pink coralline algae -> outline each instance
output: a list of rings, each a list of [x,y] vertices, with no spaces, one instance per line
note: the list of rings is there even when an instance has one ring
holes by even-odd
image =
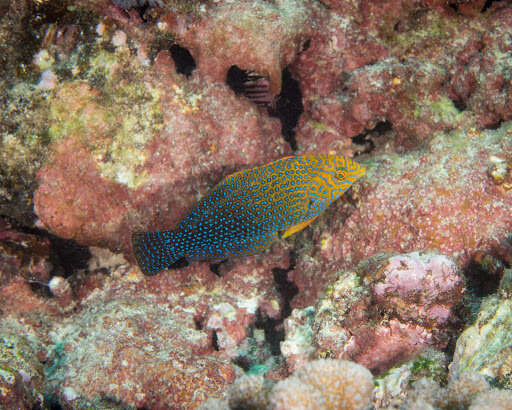
[[[113,98],[118,99],[114,115],[101,97],[101,91],[83,82],[75,82],[61,85],[55,92],[52,108],[51,131],[55,136],[49,161],[38,173],[39,188],[35,194],[35,209],[43,225],[62,237],[75,239],[82,244],[108,247],[112,249],[129,249],[130,232],[134,230],[155,230],[173,227],[200,195],[205,193],[230,172],[252,165],[259,165],[281,157],[289,151],[280,135],[277,121],[261,117],[251,103],[237,99],[225,84],[206,84],[199,76],[186,83],[183,77],[168,69],[174,67],[168,52],[158,56],[154,73],[131,82],[119,79],[120,71],[138,68],[135,63],[110,69],[110,81],[119,81]],[[140,103],[132,104],[130,96]],[[128,111],[121,111],[125,104]]]
[[[504,179],[495,177],[497,164],[502,167],[505,176],[508,172],[507,163],[508,153],[512,148],[512,129],[508,123],[499,129],[480,132],[472,128],[437,137],[430,142],[428,150],[413,152],[400,156],[391,153],[373,157],[371,164],[367,164],[368,176],[357,191],[352,191],[353,199],[352,204],[340,203],[338,210],[329,222],[320,221],[312,227],[314,248],[308,247],[289,276],[299,286],[299,293],[291,304],[297,307],[304,307],[314,302],[324,283],[338,269],[348,267],[380,251],[409,252],[420,249],[433,249],[455,258],[461,266],[469,262],[471,254],[479,250],[493,253],[507,260],[512,247],[507,239],[512,226],[512,192],[505,187]]]
[[[410,359],[428,347],[444,348],[449,340],[449,329],[456,325],[455,309],[462,300],[465,285],[462,276],[454,261],[442,255],[425,253],[413,253],[388,257],[381,255],[361,263],[356,270],[338,273],[339,279],[328,287],[324,298],[317,303],[314,310],[308,314],[305,308],[305,321],[298,312],[285,320],[286,338],[280,347],[292,370],[298,368],[313,357],[328,357],[355,360],[377,373],[387,370],[395,364]]]
[[[18,277],[30,282],[36,282],[47,283],[51,276],[52,264],[50,261],[50,241],[46,238],[41,238],[34,235],[21,233],[9,227],[7,223],[0,218],[0,286],[6,286],[14,277]]]
[[[117,408],[178,409],[243,407],[244,403],[259,408],[299,408],[306,405],[339,408],[368,408],[373,381],[409,380],[387,397],[373,398],[376,410],[393,401],[397,408],[438,407],[478,408],[511,402],[508,393],[491,389],[478,373],[493,377],[500,386],[510,387],[510,279],[497,286],[498,279],[509,277],[512,260],[512,87],[509,79],[512,57],[512,9],[510,2],[474,0],[340,0],[210,1],[78,0],[69,8],[56,1],[0,2],[0,60],[5,61],[0,82],[3,111],[0,115],[0,214],[15,220],[0,223],[0,391],[0,407]],[[191,207],[227,175],[293,154],[328,153],[356,157],[368,172],[308,228],[259,255],[213,264],[196,262],[146,278],[133,263],[130,246],[131,232],[173,229]],[[73,239],[94,255],[89,262],[74,260],[63,270],[55,257],[62,239]],[[230,74],[238,70],[250,77],[237,91]],[[248,99],[250,80],[263,94]],[[473,326],[468,323],[485,294]],[[488,277],[497,284],[476,289]]]
[[[201,72],[214,81],[225,81],[230,66],[236,66],[245,70],[251,70],[270,79],[270,90],[273,95],[280,93],[282,70],[295,59],[296,54],[302,51],[306,42],[313,34],[318,23],[317,14],[321,14],[321,9],[316,1],[286,0],[273,3],[252,0],[234,2],[223,1],[207,6],[206,12],[200,12],[193,18],[171,14],[162,18],[168,25],[167,30],[177,34],[178,42],[189,49]]]

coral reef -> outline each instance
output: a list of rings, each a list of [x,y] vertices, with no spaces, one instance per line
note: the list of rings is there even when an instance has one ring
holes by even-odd
[[[312,315],[310,307],[298,312],[294,311],[285,321],[286,338],[281,347],[282,352],[292,370],[299,368],[313,357],[328,357],[355,360],[378,374],[397,363],[412,358],[428,346],[445,347],[449,339],[449,329],[458,322],[454,311],[462,300],[464,289],[463,278],[455,263],[444,255],[429,253],[412,253],[393,256],[379,255],[363,262],[353,271],[339,272],[337,281],[327,287],[324,297],[317,302]]]
[[[168,53],[158,54],[155,72],[142,75],[139,63],[130,61],[127,48],[119,54],[102,51],[96,56],[95,75],[103,77],[104,85],[100,91],[84,81],[65,82],[56,88],[51,102],[50,134],[52,141],[50,161],[38,173],[39,186],[34,197],[36,211],[43,225],[60,236],[75,239],[82,244],[128,250],[131,230],[155,230],[172,227],[198,198],[229,172],[244,166],[261,164],[277,158],[288,152],[285,142],[279,135],[277,122],[257,115],[256,109],[248,102],[238,100],[226,85],[207,83],[198,76],[186,81],[183,76],[168,70],[174,64]]]
[[[0,288],[0,324],[5,331],[30,335],[45,353],[36,357],[45,361],[44,394],[71,408],[83,406],[105,406],[116,402],[120,408],[133,407],[163,408],[170,401],[177,408],[194,408],[209,397],[224,397],[226,386],[233,381],[236,373],[230,361],[243,354],[243,346],[257,320],[276,320],[280,313],[280,297],[272,288],[271,266],[288,266],[287,254],[284,249],[275,257],[261,256],[259,264],[247,263],[222,269],[223,277],[218,279],[205,264],[198,267],[188,267],[167,277],[146,278],[136,268],[125,264],[110,269],[110,276],[100,273],[106,269],[101,267],[84,277],[79,273],[67,279],[54,276],[48,284],[53,297],[35,294],[27,283],[19,278]]]
[[[511,368],[512,162],[512,89],[510,78],[512,55],[512,7],[509,1],[421,0],[253,0],[61,0],[0,0],[0,277],[0,407],[5,408],[289,409],[295,408],[510,409]],[[192,263],[145,278],[132,261],[129,240],[132,231],[169,229],[225,175],[293,153],[335,153],[358,157],[368,174],[308,228],[257,256],[217,263]]]
[[[497,292],[483,300],[474,324],[465,329],[458,339],[452,364],[450,370],[451,376],[457,378],[467,372],[476,372],[492,380],[496,384],[501,386],[512,387],[512,354],[511,350],[512,342],[511,322],[512,316],[512,270],[506,269]]]
[[[341,361],[325,359],[320,359],[307,364],[286,380],[278,382],[273,388],[270,399],[271,407],[276,410],[309,408],[314,409],[365,409],[369,407],[373,385],[373,379],[370,372],[364,367],[348,361]]]
[[[294,271],[288,275],[298,285],[299,293],[291,304],[295,307],[304,307],[314,303],[323,285],[340,268],[348,267],[381,251],[408,252],[419,249],[434,249],[444,254],[454,257],[460,266],[467,264],[475,251],[489,252],[507,261],[512,250],[509,238],[512,221],[512,194],[504,180],[496,177],[496,162],[505,169],[512,147],[512,123],[506,122],[496,130],[479,131],[472,128],[447,134],[441,134],[431,140],[426,150],[416,151],[401,155],[394,153],[377,155],[364,164],[367,168],[367,176],[359,187],[351,191],[353,200],[347,203],[342,202],[329,213],[313,225],[310,231],[296,240],[304,242]],[[304,240],[304,235],[310,235],[313,239],[313,247],[309,240]]]
[[[24,408],[31,408],[39,406],[44,406],[44,399],[42,394],[37,390],[42,387],[43,377],[43,366],[39,361],[33,345],[24,337],[2,332],[0,335],[0,407],[5,409]]]
[[[228,71],[233,65],[245,70],[250,70],[269,78],[271,92],[274,96],[280,93],[282,70],[295,59],[296,54],[302,51],[307,40],[314,34],[318,21],[317,14],[321,14],[321,9],[316,1],[304,0],[282,0],[271,3],[259,0],[244,1],[235,2],[223,1],[207,7],[196,15],[196,20],[187,25],[183,23],[183,16],[171,15],[164,19],[168,25],[167,30],[178,34],[179,43],[188,49],[196,61],[199,69],[210,79],[221,82],[225,81]]]
[[[50,241],[46,238],[41,238],[35,235],[29,234],[24,234],[16,231],[9,226],[6,221],[0,218],[0,286],[7,285],[14,277],[18,276],[29,282],[36,282],[47,283],[50,279],[53,266],[50,260]]]
[[[370,372],[362,366],[349,361],[326,359],[320,359],[311,362],[288,378],[274,384],[261,376],[242,376],[230,387],[228,400],[211,400],[203,404],[202,409],[243,409],[263,410],[267,409],[278,410],[288,409],[293,410],[305,409],[318,410],[322,409],[329,410],[359,410],[368,409],[371,401],[373,386],[373,378]]]

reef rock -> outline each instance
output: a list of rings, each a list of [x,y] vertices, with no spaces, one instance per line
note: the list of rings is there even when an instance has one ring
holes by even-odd
[[[450,368],[450,377],[458,378],[465,373],[476,372],[494,381],[494,383],[508,388],[512,387],[512,270],[506,268],[497,293],[487,297],[483,300],[475,322],[463,331],[457,342],[453,362]]]
[[[37,380],[42,393],[71,408],[83,406],[122,408],[133,407],[163,408],[170,402],[178,408],[194,408],[210,397],[224,398],[227,386],[235,379],[235,367],[230,362],[247,353],[244,347],[255,331],[256,322],[279,318],[282,308],[281,297],[274,288],[273,268],[287,269],[290,263],[286,249],[264,254],[235,265],[221,265],[218,270],[223,276],[218,278],[206,264],[196,264],[153,277],[144,277],[136,267],[124,264],[111,268],[106,276],[103,267],[86,275],[79,272],[67,279],[55,276],[49,283],[51,295],[38,293],[17,276],[0,289],[0,325],[5,333],[27,335],[42,353],[31,353],[30,357],[41,373],[44,364],[44,373]],[[23,391],[23,384],[13,372],[29,373],[30,368],[8,361],[12,391]],[[16,393],[11,402],[30,402]],[[251,366],[251,357],[243,357],[244,362]]]
[[[512,141],[512,123],[506,122],[497,130],[479,131],[473,128],[446,134],[440,134],[431,141],[427,148],[401,155],[391,153],[374,156],[370,161],[361,161],[368,171],[366,177],[346,195],[348,201],[343,199],[311,226],[311,230],[297,239],[302,245],[299,258],[294,270],[287,276],[299,287],[299,293],[292,302],[293,307],[304,307],[314,303],[325,282],[329,280],[338,269],[348,267],[379,252],[408,252],[420,249],[430,249],[454,257],[461,267],[468,262],[475,251],[489,252],[507,261],[512,250],[508,239],[512,224],[512,193],[510,185]]]
[[[259,116],[257,108],[248,101],[242,101],[224,84],[209,84],[197,76],[186,82],[185,77],[176,73],[169,52],[162,52],[157,58],[155,70],[148,72],[130,58],[129,50],[125,49],[117,53],[99,52],[99,66],[92,68],[107,81],[100,90],[83,81],[68,82],[57,87],[51,103],[50,131],[52,140],[50,160],[38,173],[39,186],[34,196],[35,208],[42,225],[61,237],[75,239],[78,243],[125,250],[129,249],[130,233],[135,230],[170,229],[182,218],[189,207],[226,175],[239,169],[272,161],[289,152],[286,144],[279,134],[278,121]]]
[[[18,232],[10,228],[6,222],[0,219],[0,287],[8,285],[11,280],[17,276],[29,282],[39,282],[45,284],[50,280],[52,268],[52,264],[50,260],[50,241],[46,238],[42,238],[35,235]]]
[[[281,350],[292,370],[302,366],[304,362],[316,357],[326,357],[355,360],[377,373],[387,370],[398,362],[403,362],[418,354],[428,346],[443,349],[447,344],[456,321],[455,309],[462,300],[464,289],[464,282],[460,272],[453,260],[443,255],[428,253],[415,253],[392,256],[379,255],[359,264],[356,270],[338,273],[338,280],[328,287],[324,297],[316,304],[313,317],[305,312],[304,320],[298,320],[303,316],[296,312],[285,320],[286,339],[281,346]]]
[[[43,381],[43,366],[38,359],[34,345],[24,337],[8,333],[4,333],[4,328],[0,336],[0,407],[6,409],[44,407],[44,398],[40,391]]]
[[[213,81],[224,82],[231,67],[236,66],[244,70],[253,71],[268,78],[270,83],[270,92],[275,96],[280,92],[282,71],[304,47],[307,41],[314,33],[318,23],[317,15],[322,14],[319,3],[308,0],[280,0],[272,3],[260,0],[236,1],[225,1],[216,2],[199,10],[192,19],[180,14],[167,16],[162,19],[168,24],[167,29],[177,35],[179,44],[187,48],[194,58],[200,71]]]

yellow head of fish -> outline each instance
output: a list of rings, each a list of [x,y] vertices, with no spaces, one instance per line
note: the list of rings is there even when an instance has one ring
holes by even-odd
[[[361,167],[358,163],[349,158],[339,155],[326,155],[319,154],[315,155],[306,155],[301,158],[309,165],[310,178],[307,191],[309,196],[328,201],[330,203],[343,194],[354,182],[365,174],[365,169]]]

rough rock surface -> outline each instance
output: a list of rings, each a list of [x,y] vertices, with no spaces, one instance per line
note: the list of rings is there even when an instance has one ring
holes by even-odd
[[[101,91],[82,81],[65,83],[56,88],[51,107],[51,131],[53,139],[51,160],[38,172],[39,186],[34,198],[36,211],[43,225],[59,236],[75,239],[82,244],[129,250],[130,232],[137,230],[155,230],[173,227],[197,199],[229,173],[251,165],[255,166],[279,158],[288,152],[286,143],[279,135],[278,121],[258,116],[256,108],[247,101],[241,101],[223,84],[208,84],[198,77],[187,81],[172,70],[172,60],[168,53],[161,53],[157,60],[157,69],[143,78],[137,74],[136,64],[126,60],[124,66],[117,59],[122,57],[106,53],[99,55],[105,65],[95,68],[102,71],[108,84]],[[113,101],[105,99],[106,92]],[[129,82],[125,76],[133,77]]]
[[[456,378],[467,372],[476,372],[492,380],[495,384],[509,388],[512,386],[512,353],[511,349],[512,343],[512,270],[506,269],[497,293],[486,298],[482,303],[476,319],[472,325],[465,329],[458,339],[450,371],[451,377]]]
[[[462,267],[469,261],[472,254],[478,250],[498,255],[506,260],[511,251],[511,244],[507,238],[512,227],[512,185],[507,181],[511,173],[512,123],[506,122],[497,130],[479,131],[473,128],[448,134],[440,134],[429,143],[428,148],[401,155],[390,153],[375,156],[363,163],[367,170],[367,175],[359,187],[351,191],[352,201],[342,201],[297,240],[305,242],[294,271],[288,275],[298,286],[300,292],[292,302],[292,306],[303,307],[314,303],[325,282],[340,268],[350,266],[381,251],[406,252],[421,249],[431,249],[454,257]],[[305,234],[311,236],[313,245],[304,239]]]
[[[351,357],[378,373],[391,368],[373,401],[376,408],[508,408],[511,393],[490,388],[485,376],[499,387],[510,387],[509,288],[504,278],[499,289],[483,301],[477,319],[460,337],[449,375],[446,367],[452,357],[421,353],[427,347],[441,349],[456,339],[462,325],[454,311],[463,299],[463,273],[476,283],[510,274],[512,216],[512,89],[509,76],[512,58],[512,8],[509,1],[417,0],[294,0],[256,1],[150,0],[0,1],[0,103],[0,215],[14,218],[26,234],[0,225],[0,391],[0,407],[139,408],[228,408],[246,404],[290,408],[292,400],[324,400],[319,389],[301,380],[317,373],[296,369],[318,357]],[[133,230],[171,228],[195,202],[228,173],[291,154],[296,144],[298,153],[331,151],[360,156],[368,176],[304,231],[263,254],[211,267],[201,262],[146,279],[129,261],[129,236]],[[283,91],[269,111],[293,125],[289,108],[302,113],[295,131],[285,130],[290,146],[281,136],[279,120],[226,85],[228,70],[234,65],[263,76],[272,97]],[[61,273],[47,263],[56,247],[34,228],[34,202],[40,228],[84,244],[124,251],[126,259],[97,250],[90,264]],[[340,388],[360,387],[358,379],[342,373],[340,378],[317,377],[326,393],[336,379]],[[460,318],[468,320],[468,310],[481,302],[470,287]],[[284,68],[299,82],[294,96],[281,77]],[[208,395],[219,407],[206,405]],[[287,336],[279,353],[283,330]],[[396,256],[375,256],[384,251]]]
[[[170,401],[178,408],[195,408],[209,397],[225,397],[226,386],[234,380],[235,370],[230,360],[243,353],[243,344],[247,342],[257,320],[278,319],[281,311],[281,298],[273,287],[272,267],[280,266],[284,270],[289,264],[286,250],[277,254],[257,257],[258,263],[250,262],[221,269],[224,273],[220,279],[208,269],[208,264],[194,265],[153,277],[145,277],[134,267],[123,265],[110,270],[110,276],[105,276],[104,267],[83,277],[80,273],[68,279],[73,291],[72,310],[62,305],[62,295],[56,294],[52,298],[34,293],[28,284],[19,277],[12,279],[10,283],[0,288],[0,325],[6,332],[27,334],[42,353],[32,359],[42,369],[40,360],[45,362],[43,392],[71,408],[83,406],[105,406],[112,400],[122,409],[127,406],[157,408],[164,408]],[[57,277],[50,280],[50,289],[55,292],[51,285]],[[16,372],[27,371],[22,368],[15,368]]]
[[[6,286],[14,276],[19,276],[28,281],[40,282],[44,284],[48,282],[51,276],[52,264],[50,261],[50,241],[46,238],[41,238],[34,235],[21,233],[11,229],[5,221],[0,218],[0,286]]]
[[[456,309],[462,300],[464,285],[462,276],[454,261],[443,255],[428,253],[411,253],[393,256],[380,255],[361,263],[355,271],[339,272],[337,281],[328,286],[324,297],[316,305],[313,311],[307,308],[285,320],[286,339],[281,345],[281,350],[291,370],[299,368],[312,357],[326,357],[355,360],[378,374],[388,369],[397,363],[405,361],[420,353],[428,346],[441,349],[446,346],[450,336],[449,328],[457,324]]]

